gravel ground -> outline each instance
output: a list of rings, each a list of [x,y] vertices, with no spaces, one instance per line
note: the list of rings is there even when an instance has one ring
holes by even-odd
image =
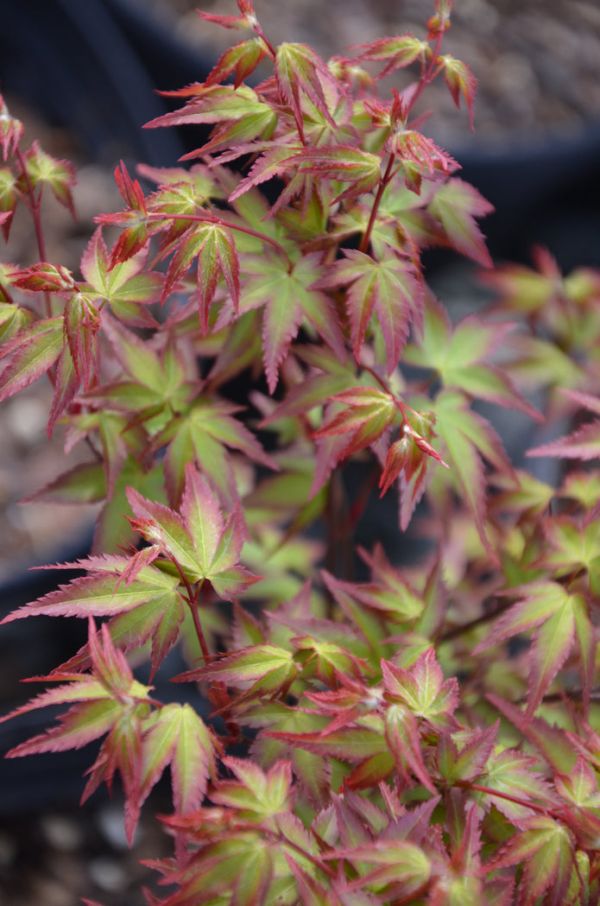
[[[567,130],[600,113],[600,3],[596,0],[455,0],[454,24],[447,36],[446,50],[471,65],[479,81],[479,95],[476,108],[476,137],[469,138],[466,117],[457,116],[443,85],[435,86],[427,93],[427,107],[435,112],[430,125],[438,138],[452,142],[489,141],[530,137],[532,131]],[[311,42],[324,56],[340,53],[345,47],[385,35],[408,31],[422,36],[434,0],[271,0],[256,0],[256,9],[267,32],[274,41],[291,40]],[[193,12],[198,6],[210,12],[231,13],[236,9],[234,0],[144,0],[168,18],[175,14],[175,26],[181,38],[213,55],[237,39],[233,33],[203,23]]]

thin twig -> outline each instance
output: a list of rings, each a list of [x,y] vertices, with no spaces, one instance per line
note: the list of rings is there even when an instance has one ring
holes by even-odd
[[[454,627],[445,632],[439,639],[440,643],[452,640],[469,631],[494,619],[499,616],[512,606],[513,601],[503,601],[493,609],[468,622]]]
[[[173,563],[186,590],[187,598],[186,598],[190,611],[205,664],[209,663],[211,656],[203,629],[200,620],[198,609],[198,596],[200,589],[195,593],[191,584],[177,561],[171,557],[171,562]]]
[[[37,244],[40,262],[47,262],[47,257],[45,241],[41,219],[41,192],[37,197],[29,175],[24,157],[21,150],[18,146],[15,150],[15,156],[21,169],[23,178],[27,188],[27,192],[29,199],[29,206],[33,221]],[[45,291],[44,296],[46,314],[48,318],[52,317],[52,307],[50,294]]]

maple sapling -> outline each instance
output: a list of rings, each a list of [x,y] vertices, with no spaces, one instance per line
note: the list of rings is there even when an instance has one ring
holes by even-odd
[[[49,688],[1,720],[60,704],[66,710],[48,730],[10,750],[8,758],[100,743],[82,798],[120,776],[130,842],[143,807],[168,766],[173,811],[160,819],[174,839],[173,858],[151,863],[169,890],[145,894],[153,906],[216,904],[431,904],[435,906],[597,903],[600,899],[600,713],[597,700],[597,604],[600,586],[600,372],[600,274],[583,268],[565,277],[548,251],[536,249],[533,266],[493,267],[478,222],[492,207],[458,175],[461,166],[422,130],[428,86],[439,79],[472,123],[476,82],[468,65],[444,51],[452,0],[437,0],[422,37],[403,33],[364,44],[328,61],[300,42],[273,46],[250,0],[238,0],[238,15],[200,14],[204,21],[240,32],[241,40],[221,56],[205,80],[165,94],[178,108],[147,124],[151,128],[200,124],[208,129],[205,143],[172,168],[138,167],[137,178],[121,162],[114,172],[123,210],[100,214],[77,273],[47,260],[41,211],[49,192],[70,210],[74,170],[31,144],[4,103],[0,117],[0,221],[6,238],[17,206],[29,209],[39,260],[0,266],[0,401],[46,377],[54,389],[47,430],[64,432],[66,452],[85,442],[90,454],[35,495],[41,501],[101,504],[92,552],[73,567],[83,575],[9,614],[4,623],[38,615],[85,619],[89,641],[41,681]],[[422,252],[431,246],[451,249],[482,267],[497,299],[491,308],[454,321],[423,279]],[[366,551],[355,540],[369,504],[398,496],[398,537],[411,526],[430,543],[414,562],[402,563],[379,542]],[[503,408],[546,433],[522,461],[511,458],[480,404]],[[160,700],[164,678],[199,690],[207,708]],[[530,470],[539,457],[561,461],[554,485]],[[363,484],[347,480],[347,462],[364,471]]]

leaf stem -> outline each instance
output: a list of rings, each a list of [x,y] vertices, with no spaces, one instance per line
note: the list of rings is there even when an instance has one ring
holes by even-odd
[[[193,621],[196,634],[198,640],[205,664],[209,663],[211,656],[203,629],[201,623],[198,611],[198,598],[201,586],[195,594],[192,586],[178,562],[171,556],[171,561],[174,565],[186,590],[187,601]]]
[[[439,641],[444,642],[452,640],[469,631],[494,619],[499,616],[512,606],[513,601],[503,601],[491,610],[470,621],[452,628],[448,630],[440,637]]]
[[[393,170],[395,158],[394,154],[390,154],[386,169],[380,180],[371,211],[368,223],[359,246],[359,251],[365,253],[368,248],[373,230],[385,190],[395,174]],[[430,83],[437,73],[438,67],[437,61],[442,41],[442,34],[439,34],[436,39],[430,64],[419,81],[414,93],[409,101],[406,113],[407,117],[424,90]]]
[[[552,810],[532,802],[516,796],[496,790],[487,786],[473,783],[469,781],[464,781],[458,780],[454,785],[458,787],[469,790],[500,798],[547,816],[553,814]]]
[[[21,170],[23,178],[27,188],[27,193],[29,200],[29,207],[31,212],[37,243],[40,262],[45,262],[47,259],[45,240],[41,218],[41,192],[37,196],[30,178],[22,151],[18,146],[15,150],[15,156]],[[52,318],[52,307],[50,293],[44,292],[44,299],[46,314],[48,318]]]
[[[390,154],[386,169],[380,180],[371,211],[366,229],[359,246],[359,251],[364,253],[367,251],[371,238],[372,233],[383,196],[384,192],[392,178],[392,173],[394,162],[394,155]]]

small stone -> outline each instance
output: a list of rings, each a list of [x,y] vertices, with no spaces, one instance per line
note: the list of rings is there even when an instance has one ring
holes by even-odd
[[[89,865],[89,870],[90,878],[97,887],[106,892],[117,892],[123,890],[127,885],[128,881],[126,872],[122,866],[114,859],[99,857],[91,861]]]
[[[10,430],[16,439],[25,444],[31,445],[43,436],[48,416],[48,409],[44,400],[37,398],[20,397],[9,406],[6,413],[6,417]]]
[[[40,821],[40,827],[42,832],[50,845],[56,849],[65,852],[72,852],[78,849],[82,843],[80,832],[75,822],[61,815],[44,815]]]

